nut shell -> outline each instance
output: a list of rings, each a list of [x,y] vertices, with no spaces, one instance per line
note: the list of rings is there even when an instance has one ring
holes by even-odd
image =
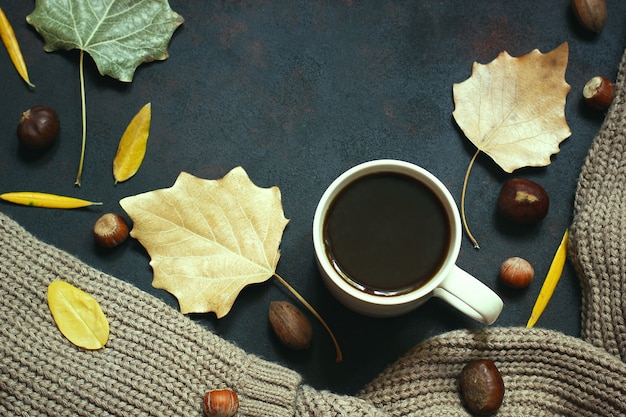
[[[94,225],[93,231],[95,240],[101,247],[111,248],[119,245],[125,241],[129,235],[129,228],[125,221],[120,215],[113,213],[106,213],[99,218]]]
[[[598,33],[602,30],[606,22],[607,16],[607,8],[605,0],[572,0],[572,9],[577,20],[583,28],[589,31]]]
[[[511,257],[503,262],[499,270],[499,277],[501,282],[506,285],[513,288],[525,288],[529,286],[534,277],[534,268],[528,261],[520,257]]]
[[[284,301],[275,301],[270,304],[269,313],[269,321],[272,328],[281,343],[288,348],[295,350],[303,350],[309,347],[312,339],[313,333],[312,325],[305,315],[296,307],[291,303]]]
[[[549,198],[547,193],[542,186],[529,180],[518,178],[513,178],[505,183],[502,187],[497,200],[498,212],[505,218],[513,222],[520,224],[535,224],[541,221],[547,215],[549,207]]]
[[[500,407],[504,399],[505,387],[502,377],[494,362],[488,359],[470,361],[461,372],[459,379],[459,386],[463,400],[466,405],[474,414],[483,416],[495,413]]]
[[[203,412],[206,417],[232,417],[238,412],[239,402],[237,394],[233,391],[228,389],[219,389],[217,390],[212,390],[205,393],[203,400]]]
[[[60,129],[60,121],[58,115],[55,110],[50,107],[42,105],[36,105],[27,110],[22,113],[17,129],[17,134],[20,144],[25,148],[32,151],[42,151],[51,147],[56,141],[59,135]]]
[[[614,85],[610,80],[602,76],[594,76],[586,83],[583,89],[583,97],[586,104],[595,109],[600,110],[606,110],[611,104],[615,96]]]

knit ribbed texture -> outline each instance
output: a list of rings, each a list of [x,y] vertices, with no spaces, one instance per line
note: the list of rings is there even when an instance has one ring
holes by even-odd
[[[40,241],[0,212],[0,416],[121,416],[201,416],[201,398],[207,389],[232,388],[240,398],[239,417],[309,417],[468,416],[458,393],[458,376],[464,364],[473,359],[492,358],[503,375],[507,393],[497,416],[625,416],[626,408],[626,336],[624,310],[626,287],[626,148],[626,53],[616,82],[617,96],[590,150],[580,176],[570,240],[570,252],[583,286],[583,340],[551,330],[495,327],[478,330],[458,330],[429,339],[412,349],[353,397],[338,395],[302,384],[301,377],[293,371],[250,354],[215,335],[157,299],[131,285],[92,268],[64,252]],[[47,285],[58,278],[67,281],[97,298],[110,323],[111,334],[105,350],[87,351],[73,346],[59,333],[46,303]]]
[[[458,377],[464,365],[474,359],[492,359],[502,374],[506,391],[504,401],[497,416],[626,416],[626,364],[607,352],[573,337],[545,329],[505,328],[492,328],[484,330],[459,330],[429,339],[416,347],[383,372],[357,395],[372,402],[391,416],[471,416],[463,408],[458,389]]]
[[[230,388],[237,392],[240,400],[239,416],[270,417],[313,416],[338,416],[372,417],[384,415],[358,398],[322,393],[300,385],[301,377],[293,371],[249,354],[205,329],[159,300],[129,284],[91,268],[70,255],[38,240],[0,212],[0,416],[130,416],[147,415],[165,417],[201,416],[201,404],[204,393],[209,389]],[[111,334],[104,350],[87,351],[70,344],[59,331],[48,308],[46,294],[49,283],[60,278],[87,292],[97,299],[109,321]]]
[[[622,59],[616,82],[616,97],[590,150],[580,175],[575,201],[570,250],[583,288],[582,311],[582,338],[604,349],[626,361],[626,150],[626,53]]]

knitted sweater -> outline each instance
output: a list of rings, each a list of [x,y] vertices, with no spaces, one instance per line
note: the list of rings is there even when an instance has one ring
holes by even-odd
[[[355,396],[342,396],[308,387],[296,372],[249,354],[195,323],[162,302],[131,285],[88,266],[64,252],[40,241],[0,212],[0,416],[201,416],[201,398],[208,389],[232,388],[240,398],[239,417],[344,416],[469,416],[458,395],[457,378],[464,364],[473,359],[487,357],[495,361],[503,376],[507,392],[498,416],[570,415],[575,416],[626,416],[626,331],[624,323],[624,287],[626,283],[626,195],[626,53],[616,82],[617,96],[583,166],[576,197],[569,249],[583,287],[583,332],[581,340],[551,330],[494,327],[480,330],[458,330],[435,337],[421,343],[381,373]],[[110,321],[111,334],[105,350],[89,351],[70,345],[57,329],[46,303],[47,284],[61,278],[96,297]]]

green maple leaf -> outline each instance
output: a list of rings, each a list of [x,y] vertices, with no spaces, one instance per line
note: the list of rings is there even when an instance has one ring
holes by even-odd
[[[94,60],[101,75],[107,75],[124,82],[131,82],[136,68],[143,63],[158,60],[165,60],[168,56],[167,47],[174,32],[185,20],[171,9],[167,0],[37,0],[34,11],[25,19],[45,38],[44,50],[48,51],[80,49],[80,71],[82,114],[82,143],[80,159],[75,185],[80,186],[84,161],[86,138],[86,118],[85,93],[83,69],[84,52],[88,53]]]
[[[77,49],[87,52],[94,60],[101,74],[110,76],[124,82],[131,82],[137,67],[142,63],[157,60],[164,60],[168,57],[167,46],[176,28],[183,23],[184,19],[171,9],[167,0],[37,0],[35,9],[26,19],[41,35],[45,40],[44,50],[50,52],[61,49],[66,50]]]

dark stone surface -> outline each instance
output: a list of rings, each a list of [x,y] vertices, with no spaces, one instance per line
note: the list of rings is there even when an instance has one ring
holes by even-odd
[[[570,54],[566,78],[571,85],[565,111],[572,133],[548,167],[522,169],[512,174],[541,183],[552,198],[547,218],[536,227],[514,228],[497,218],[494,205],[501,185],[511,177],[481,154],[470,176],[466,208],[473,233],[483,248],[477,252],[466,238],[457,263],[497,291],[507,304],[496,326],[524,326],[563,232],[571,222],[573,199],[580,167],[605,115],[588,110],[581,101],[582,86],[598,73],[614,79],[624,50],[626,2],[608,0],[609,18],[603,33],[591,36],[579,28],[567,2],[435,1],[171,1],[172,8],[187,19],[171,40],[169,60],[142,65],[129,85],[99,75],[91,59],[86,59],[88,139],[82,188],[73,187],[80,149],[81,125],[78,65],[79,51],[44,53],[42,39],[25,21],[35,2],[8,2],[4,11],[13,24],[36,89],[31,92],[20,80],[5,53],[0,53],[2,96],[0,107],[0,191],[42,191],[104,201],[104,206],[74,211],[35,209],[2,203],[0,209],[39,238],[74,255],[90,265],[128,282],[178,308],[173,295],[153,288],[148,254],[135,240],[109,252],[95,247],[91,233],[93,223],[105,211],[123,212],[117,202],[124,197],[172,185],[181,170],[209,180],[220,178],[237,165],[243,166],[257,186],[280,186],[286,216],[291,220],[284,233],[278,272],[314,305],[336,333],[344,353],[344,362],[336,365],[331,341],[318,322],[313,322],[316,334],[311,350],[295,353],[286,351],[272,335],[266,318],[270,301],[293,299],[276,280],[244,289],[228,316],[218,321],[213,314],[193,314],[191,318],[250,352],[299,371],[311,386],[352,394],[390,363],[425,338],[458,328],[480,326],[436,299],[416,311],[395,319],[371,319],[349,312],[330,297],[315,267],[311,238],[311,223],[318,198],[337,175],[359,162],[380,158],[397,158],[419,164],[437,174],[459,202],[464,173],[475,149],[453,122],[452,84],[469,78],[473,62],[488,63],[504,50],[516,57],[537,49],[545,53],[568,41]],[[119,139],[132,116],[148,101],[152,102],[153,120],[146,159],[136,177],[114,187],[111,166]],[[62,120],[61,138],[51,151],[36,158],[19,152],[15,130],[21,112],[36,103],[54,106]],[[580,286],[569,263],[553,298],[538,325],[578,336],[580,331]],[[529,289],[521,291],[506,290],[496,282],[499,263],[511,256],[522,256],[534,264],[537,277]]]

